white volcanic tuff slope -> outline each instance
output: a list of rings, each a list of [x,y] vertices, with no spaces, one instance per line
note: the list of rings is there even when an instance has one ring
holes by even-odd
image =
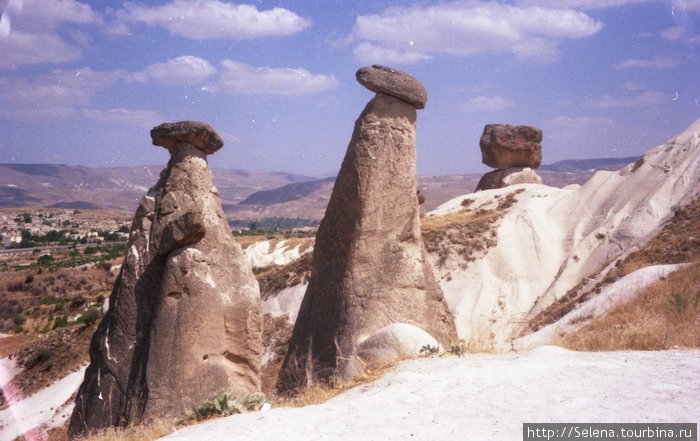
[[[253,268],[265,267],[271,265],[285,265],[294,261],[306,253],[313,251],[313,244],[314,240],[311,238],[300,240],[286,240],[274,241],[266,240],[253,243],[246,247],[243,251],[245,257]]]
[[[700,119],[679,136],[645,154],[641,160],[616,172],[597,172],[583,187],[571,186],[559,189],[538,185],[521,185],[468,195],[474,202],[471,207],[493,205],[494,196],[510,193],[517,189],[525,189],[515,197],[519,200],[502,219],[497,232],[498,245],[488,251],[485,256],[460,269],[460,261],[452,260],[437,269],[446,298],[454,315],[460,337],[484,347],[507,349],[509,341],[519,333],[527,319],[549,306],[582,280],[596,274],[634,247],[644,242],[671,216],[673,207],[687,203],[700,192]],[[461,210],[462,196],[440,206],[429,214],[438,215]]]

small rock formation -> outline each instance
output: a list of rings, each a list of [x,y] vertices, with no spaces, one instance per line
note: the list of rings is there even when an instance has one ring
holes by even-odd
[[[69,427],[70,437],[108,426],[123,426],[155,418],[179,417],[224,389],[234,395],[245,395],[259,390],[262,335],[261,307],[258,284],[240,248],[231,236],[205,156],[217,151],[223,144],[221,138],[207,124],[192,122],[160,125],[151,131],[153,143],[167,148],[172,156],[158,182],[142,200],[134,218],[126,256],[111,296],[109,309],[91,341],[90,353],[91,361],[79,390]]]
[[[505,169],[500,169],[484,174],[481,178],[475,190],[476,191],[501,188],[512,185],[530,183],[542,184],[542,179],[534,170],[528,167],[512,167]]]
[[[529,126],[514,126],[506,124],[489,124],[485,126],[479,143],[482,154],[482,162],[486,165],[497,169],[484,175],[474,191],[500,188],[521,183],[542,183],[541,179],[534,170],[541,164],[542,158],[541,146],[542,130]]]
[[[419,341],[447,346],[456,336],[453,320],[430,266],[420,233],[416,177],[415,125],[417,108],[424,107],[428,95],[418,81],[404,73],[380,66],[374,66],[357,71],[358,82],[378,93],[368,104],[358,119],[324,217],[318,230],[313,257],[313,271],[298,316],[277,384],[278,392],[291,393],[307,385],[336,378],[348,379],[361,372],[367,363],[382,363],[407,353]]]

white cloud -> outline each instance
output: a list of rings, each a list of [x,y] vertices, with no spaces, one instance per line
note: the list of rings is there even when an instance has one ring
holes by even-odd
[[[512,101],[503,97],[497,96],[488,97],[484,96],[479,96],[471,99],[460,108],[464,111],[471,112],[495,112],[514,107],[516,104]]]
[[[280,68],[256,67],[231,60],[222,60],[221,65],[221,74],[216,83],[204,89],[210,91],[219,91],[232,94],[292,95],[301,95],[315,93],[335,88],[339,85],[337,79],[332,75],[314,74],[302,68]]]
[[[633,91],[642,89],[642,85],[636,82],[630,81],[629,82],[625,82],[622,86],[624,90]]]
[[[83,109],[82,115],[86,118],[112,124],[135,125],[141,127],[154,127],[167,119],[156,112],[147,110],[132,110],[120,108],[106,110],[90,109]]]
[[[687,12],[700,12],[700,1],[696,0],[671,0],[674,7]]]
[[[145,82],[151,80],[162,82],[168,84],[198,84],[209,78],[216,73],[216,68],[212,66],[209,62],[201,58],[189,55],[185,55],[165,61],[161,63],[152,64],[142,71],[132,75],[133,79],[140,82]]]
[[[63,24],[97,24],[102,21],[102,17],[92,9],[89,5],[76,0],[24,0],[21,8],[21,12],[17,15],[18,20],[22,18],[22,24],[27,28],[38,28],[54,27]]]
[[[666,29],[660,33],[661,37],[669,41],[678,41],[682,36],[684,32],[684,28],[680,26],[677,26]]]
[[[405,51],[377,46],[368,42],[364,42],[353,48],[353,55],[355,59],[361,62],[369,64],[383,63],[386,64],[404,64],[413,63],[430,59],[431,57],[421,53],[413,51]]]
[[[491,2],[470,2],[444,3],[431,6],[392,7],[379,14],[357,17],[349,42],[368,43],[388,51],[413,54],[414,59],[419,60],[418,53],[424,56],[441,53],[462,56],[480,53],[516,52],[522,56],[539,60],[550,59],[556,52],[556,43],[558,39],[587,37],[599,31],[603,26],[584,13],[571,10],[534,7],[521,7]],[[543,53],[537,50],[544,46]]]
[[[259,11],[255,5],[226,3],[218,0],[175,0],[158,6],[149,6],[142,4],[127,2],[121,15],[124,20],[143,23],[148,25],[164,27],[174,34],[196,40],[223,39],[241,40],[273,36],[283,36],[299,32],[311,26],[311,21],[283,8],[276,8]]]
[[[663,39],[670,41],[677,41],[682,43],[691,44],[696,44],[700,43],[700,35],[696,36],[691,36],[689,31],[687,27],[677,26],[676,26],[663,30],[660,34]]]
[[[63,38],[57,34],[51,33],[26,33],[19,31],[13,31],[6,38],[0,37],[0,70],[13,69],[19,66],[40,63],[60,63],[72,61],[79,59],[82,53],[81,48],[68,42]]]
[[[109,87],[119,80],[124,78],[128,75],[123,71],[99,72],[87,67],[82,69],[70,70],[57,70],[32,80],[28,80],[24,78],[0,78],[0,108],[4,109],[3,116],[9,118],[24,120],[40,120],[69,118],[75,115],[78,108],[89,104],[99,90]]]
[[[0,38],[0,69],[12,69],[23,65],[41,63],[61,63],[79,59],[82,54],[81,44],[66,38],[65,34],[76,36],[79,43],[81,39],[71,26],[76,25],[97,25],[103,22],[103,18],[88,5],[75,0],[26,0],[22,1],[10,0],[3,11]]]
[[[644,107],[654,107],[660,105],[669,100],[669,96],[663,93],[654,91],[649,91],[634,96],[624,97],[616,97],[605,95],[598,99],[589,101],[587,104],[592,107],[599,108],[621,108]]]
[[[654,0],[518,0],[515,4],[526,6],[539,6],[551,8],[566,8],[588,10],[602,9],[649,2]]]
[[[656,56],[656,57],[645,59],[630,59],[620,63],[615,66],[615,69],[630,69],[645,68],[668,69],[679,66],[679,61],[673,58],[664,56]]]

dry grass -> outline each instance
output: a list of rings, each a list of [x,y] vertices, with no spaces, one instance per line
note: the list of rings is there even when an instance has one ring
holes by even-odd
[[[271,295],[276,294],[286,288],[307,282],[310,278],[312,263],[312,253],[306,253],[298,259],[286,265],[282,266],[270,265],[272,266],[256,269],[255,274],[260,286],[261,297],[264,300],[268,299]]]
[[[82,441],[152,441],[169,434],[179,429],[172,421],[159,420],[146,425],[141,425],[125,428],[110,428],[97,431],[89,435],[78,439]]]
[[[274,397],[275,407],[301,407],[323,403],[347,391],[356,387],[368,384],[379,379],[392,370],[403,360],[397,360],[392,362],[378,367],[368,368],[361,374],[348,381],[344,381],[336,379],[328,383],[320,383],[303,389],[293,396],[280,396]]]
[[[639,292],[632,300],[613,309],[603,316],[595,319],[575,333],[563,337],[559,344],[572,349],[587,351],[631,350],[658,350],[671,348],[675,346],[689,348],[700,348],[700,283],[697,279],[697,275],[700,270],[700,264],[696,263],[679,271]]]
[[[452,213],[442,216],[422,217],[421,222],[422,237],[427,251],[438,256],[438,266],[443,266],[450,257],[458,257],[462,267],[466,267],[467,263],[475,260],[485,254],[487,250],[497,244],[496,233],[501,219],[517,200],[516,195],[525,190],[520,189],[501,197],[496,196],[499,200],[497,206],[493,209],[470,209],[474,201],[467,198],[462,201],[463,208],[460,212]]]

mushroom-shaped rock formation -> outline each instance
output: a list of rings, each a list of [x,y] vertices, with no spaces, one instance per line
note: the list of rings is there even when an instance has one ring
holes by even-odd
[[[453,320],[430,266],[420,233],[418,199],[416,195],[416,109],[423,106],[427,97],[420,82],[405,74],[387,68],[360,68],[358,79],[363,86],[369,81],[374,85],[368,89],[379,92],[368,104],[358,119],[324,217],[318,230],[314,249],[312,275],[294,329],[277,384],[279,393],[292,393],[302,387],[334,378],[349,378],[360,372],[367,364],[382,363],[407,353],[416,341],[436,341],[445,347],[456,335]],[[410,90],[375,86],[380,81],[368,80],[364,73],[379,70],[382,84],[411,84]],[[423,91],[421,101],[397,96],[414,96],[416,91]]]
[[[535,170],[541,164],[542,158],[541,146],[542,136],[542,130],[529,126],[514,126],[506,124],[488,124],[484,128],[479,144],[482,152],[482,163],[496,169],[504,169],[512,167],[528,167]]]
[[[110,308],[91,341],[90,352],[91,361],[79,390],[69,427],[69,435],[74,436],[102,427],[127,425],[156,418],[181,416],[220,391],[227,391],[233,395],[245,395],[259,390],[262,337],[261,307],[258,284],[240,248],[231,236],[205,156],[218,150],[224,144],[209,125],[193,122],[158,125],[151,133],[154,144],[166,147],[171,155],[167,168],[162,171],[158,182],[142,200],[133,221],[126,257],[110,298]]]
[[[515,126],[504,124],[489,124],[485,126],[479,143],[482,154],[482,163],[497,169],[485,174],[480,180],[475,191],[501,188],[511,185],[526,183],[542,184],[540,176],[533,170],[540,165],[542,158],[541,144],[542,130],[529,126]]]

